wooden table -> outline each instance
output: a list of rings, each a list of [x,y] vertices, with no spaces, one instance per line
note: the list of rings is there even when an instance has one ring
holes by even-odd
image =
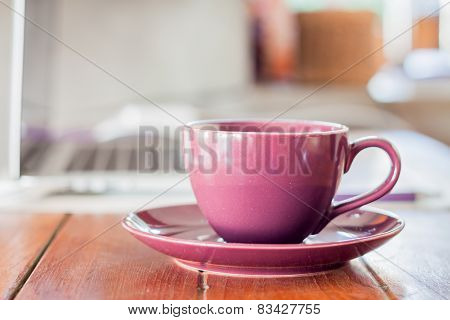
[[[117,215],[23,214],[0,214],[0,296],[5,299],[444,299],[450,297],[450,212],[437,211],[400,211],[400,215],[406,220],[406,226],[402,233],[382,248],[350,263],[342,268],[325,273],[291,278],[251,278],[227,277],[201,272],[187,271],[174,264],[171,259],[146,247],[123,230],[119,223],[121,217]],[[96,240],[90,240],[106,229]]]

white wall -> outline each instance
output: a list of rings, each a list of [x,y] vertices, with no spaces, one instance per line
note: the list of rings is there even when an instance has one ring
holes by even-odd
[[[29,1],[28,14],[35,21],[78,52],[87,57],[148,97],[159,102],[180,96],[200,93],[205,91],[238,87],[247,84],[250,78],[249,47],[249,25],[244,1],[238,0],[216,1],[202,0],[40,0]],[[35,27],[28,26],[26,49],[26,78],[24,98],[29,108],[28,114],[41,114],[39,106],[50,106],[53,126],[90,125],[99,109],[119,106],[131,100],[142,102],[141,98],[94,66]],[[74,115],[81,119],[74,120]]]

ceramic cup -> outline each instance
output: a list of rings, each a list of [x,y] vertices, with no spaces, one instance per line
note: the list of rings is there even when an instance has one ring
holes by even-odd
[[[315,121],[287,120],[273,122],[240,120],[213,120],[192,122],[183,129],[184,160],[199,207],[213,229],[227,242],[242,243],[301,243],[307,236],[317,233],[334,218],[343,213],[374,201],[386,194],[393,188],[399,177],[401,165],[398,153],[389,141],[375,137],[367,137],[348,143],[348,127],[339,124]],[[385,180],[376,189],[339,202],[333,201],[343,173],[348,171],[355,156],[362,150],[371,147],[380,148],[386,152],[391,162],[391,169]]]

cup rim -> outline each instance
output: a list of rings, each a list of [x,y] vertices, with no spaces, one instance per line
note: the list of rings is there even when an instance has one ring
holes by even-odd
[[[237,119],[229,118],[225,119],[211,119],[191,121],[184,126],[196,131],[213,132],[224,134],[235,134],[274,135],[288,135],[303,136],[318,135],[322,136],[329,135],[333,135],[342,133],[346,133],[350,130],[347,126],[337,123],[315,120],[289,119],[278,119],[272,122],[282,123],[306,123],[320,125],[325,125],[334,129],[326,131],[289,132],[279,132],[257,131],[239,131],[217,130],[207,128],[195,127],[204,124],[212,124],[210,125],[225,123],[234,123],[257,122],[267,123],[272,121],[270,119],[256,118],[241,118]]]

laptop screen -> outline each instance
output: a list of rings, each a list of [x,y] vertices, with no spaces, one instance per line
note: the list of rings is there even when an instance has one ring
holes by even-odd
[[[185,106],[196,103],[199,95],[231,88],[239,88],[249,83],[251,67],[248,62],[248,27],[245,3],[239,0],[216,3],[201,1],[141,1],[132,5],[126,1],[89,0],[73,1],[42,0],[27,2],[26,12],[22,116],[21,175],[56,175],[79,171],[130,170],[135,169],[136,139],[130,138],[129,126],[121,127],[124,118],[130,119],[130,114],[135,115],[149,125],[171,124],[174,120],[154,105],[162,105],[187,122],[195,117],[195,112]],[[102,139],[107,126],[114,128],[109,134],[115,139]],[[118,150],[124,149],[128,160],[122,161]],[[137,135],[137,123],[133,126]],[[116,121],[120,125],[112,126]]]

